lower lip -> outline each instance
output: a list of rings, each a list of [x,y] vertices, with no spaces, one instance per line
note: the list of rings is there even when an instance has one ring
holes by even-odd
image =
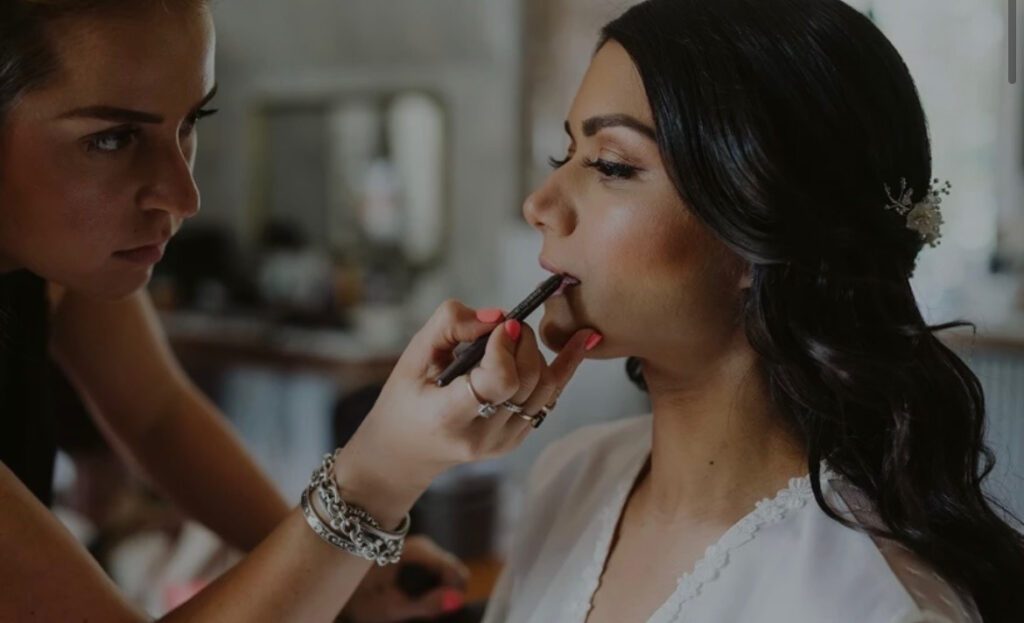
[[[157,263],[162,259],[164,251],[162,245],[151,245],[129,250],[116,252],[114,256],[136,264],[145,265],[152,265]]]

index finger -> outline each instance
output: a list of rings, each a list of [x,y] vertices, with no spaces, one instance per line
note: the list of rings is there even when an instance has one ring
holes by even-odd
[[[496,312],[494,322],[485,322],[478,317],[477,311],[455,300],[448,300],[441,305],[413,339],[412,344],[416,346],[411,349],[424,359],[428,364],[445,365],[445,361],[451,358],[452,351],[461,343],[471,342],[490,332],[504,320],[504,315]],[[487,310],[494,312],[498,310]]]
[[[581,363],[585,358],[587,342],[597,331],[588,329],[579,331],[571,338],[557,355],[549,366],[548,373],[551,384],[556,388],[556,394],[562,391],[572,378]]]

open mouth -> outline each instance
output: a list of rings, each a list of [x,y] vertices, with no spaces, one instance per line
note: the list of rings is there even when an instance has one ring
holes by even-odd
[[[553,296],[558,296],[563,295],[568,288],[574,287],[580,285],[581,281],[573,276],[567,274],[563,274],[562,282],[560,286]]]
[[[581,285],[581,280],[573,275],[561,269],[550,263],[542,256],[539,260],[541,267],[548,272],[562,277],[562,281],[560,286],[553,296],[557,296],[564,295],[567,289]]]

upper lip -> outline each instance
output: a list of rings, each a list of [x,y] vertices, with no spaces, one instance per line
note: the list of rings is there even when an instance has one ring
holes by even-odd
[[[543,257],[539,257],[539,261],[542,268],[547,271],[557,275],[562,275],[573,279],[578,282],[582,281],[578,277],[566,271],[559,268],[547,260]]]

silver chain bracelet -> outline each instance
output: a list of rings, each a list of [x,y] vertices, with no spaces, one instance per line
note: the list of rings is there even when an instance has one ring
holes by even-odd
[[[400,559],[405,539],[410,527],[410,519],[408,512],[395,532],[383,531],[379,522],[363,509],[344,501],[334,478],[335,454],[326,454],[321,466],[313,472],[309,486],[304,490],[300,502],[307,523],[320,538],[333,546],[352,554],[374,562],[380,566],[397,563]],[[327,517],[322,519],[315,508],[314,497],[319,499]]]

